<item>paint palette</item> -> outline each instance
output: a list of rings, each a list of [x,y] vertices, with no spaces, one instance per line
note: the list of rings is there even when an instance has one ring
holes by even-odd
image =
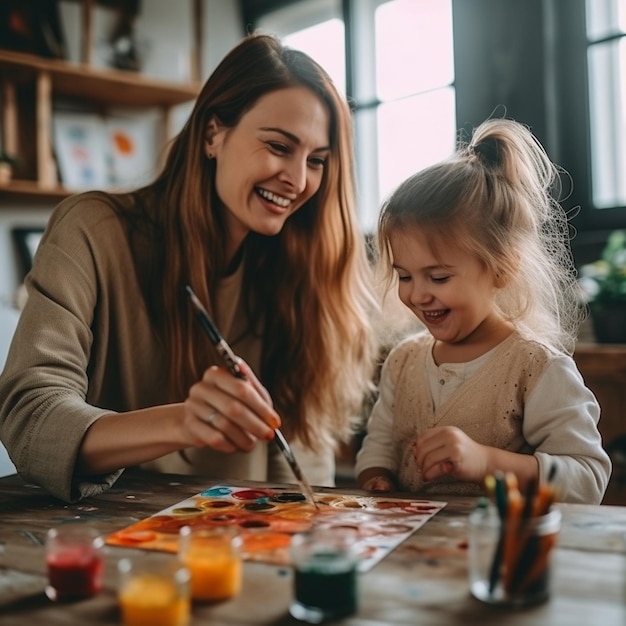
[[[110,545],[173,552],[177,551],[179,529],[186,525],[220,526],[233,525],[238,527],[242,540],[243,559],[286,565],[290,564],[289,548],[294,534],[307,531],[315,526],[333,530],[354,532],[359,556],[359,572],[368,570],[445,506],[445,502],[422,500],[397,499],[381,496],[366,496],[325,493],[315,494],[316,508],[301,493],[279,488],[247,488],[224,485],[217,485],[108,536],[106,542]]]

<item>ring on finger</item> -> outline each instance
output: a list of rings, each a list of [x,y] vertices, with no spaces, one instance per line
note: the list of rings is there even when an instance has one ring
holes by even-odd
[[[218,415],[218,411],[213,411],[205,418],[203,418],[203,422],[204,421],[209,425],[214,428],[215,428],[215,420]]]

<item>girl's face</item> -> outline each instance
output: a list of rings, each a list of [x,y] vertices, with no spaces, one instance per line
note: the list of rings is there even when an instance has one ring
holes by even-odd
[[[497,289],[492,276],[476,258],[451,244],[438,246],[440,254],[436,257],[427,236],[415,230],[392,233],[390,240],[395,269],[399,279],[398,291],[400,300],[423,322],[434,338],[447,344],[466,344],[482,341],[485,335],[493,331],[494,324],[499,327],[504,323],[496,312],[494,302]]]
[[[235,128],[225,128],[214,120],[210,124],[205,149],[207,156],[212,155],[216,160],[216,191],[226,211],[226,221],[229,232],[229,252],[232,256],[250,230],[265,235],[274,235],[280,232],[286,220],[317,192],[321,183],[326,160],[330,152],[329,127],[329,111],[321,99],[306,87],[291,87],[268,93],[261,97],[252,108],[243,115]]]

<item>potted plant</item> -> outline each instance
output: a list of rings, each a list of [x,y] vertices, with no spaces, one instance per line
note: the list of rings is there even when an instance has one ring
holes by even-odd
[[[0,150],[0,184],[6,184],[11,180],[12,176],[13,168],[17,163],[17,159],[13,156],[9,154],[4,151]]]
[[[582,291],[584,300],[588,303],[596,339],[599,343],[626,343],[626,230],[616,230],[610,234],[600,259],[581,267],[579,281]]]

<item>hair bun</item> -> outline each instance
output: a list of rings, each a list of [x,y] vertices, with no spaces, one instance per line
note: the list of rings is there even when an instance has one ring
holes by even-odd
[[[492,167],[500,165],[500,155],[501,157],[499,146],[498,139],[494,137],[487,137],[482,139],[476,144],[472,146],[472,149],[485,166]]]

